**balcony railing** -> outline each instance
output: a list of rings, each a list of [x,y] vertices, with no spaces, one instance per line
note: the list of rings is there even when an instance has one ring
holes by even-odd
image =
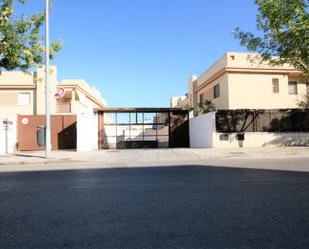
[[[69,102],[60,102],[56,103],[56,113],[71,113],[71,103]]]

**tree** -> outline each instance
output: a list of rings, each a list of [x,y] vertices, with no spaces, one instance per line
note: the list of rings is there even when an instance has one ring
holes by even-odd
[[[187,104],[181,106],[182,109],[190,111],[194,109],[191,105],[187,103]]]
[[[296,69],[302,72],[305,80],[309,80],[309,16],[308,12],[309,6],[309,0],[255,0],[259,12],[257,16],[257,29],[263,34],[259,35],[256,35],[251,32],[244,32],[237,28],[234,32],[235,37],[240,40],[241,45],[246,47],[250,51],[259,53],[263,61],[267,61],[274,65],[282,65],[286,63],[290,64]]]
[[[14,2],[18,2],[24,5],[28,0],[0,0],[0,53],[0,74],[3,69],[9,71],[17,69],[27,72],[32,67],[44,63],[44,56],[45,48],[42,44],[44,39],[41,35],[41,27],[44,23],[45,19],[45,15],[44,11],[40,13],[36,13],[30,16],[24,16],[16,17],[14,14],[14,10],[13,6]],[[54,54],[61,50],[61,42],[51,42],[50,57],[52,59]]]
[[[298,100],[298,105],[300,108],[307,109],[309,110],[309,93],[307,93],[307,94],[303,96],[303,97],[299,102]]]
[[[195,109],[194,107],[193,115],[196,116],[200,115],[201,114],[205,114],[209,112],[213,112],[216,111],[216,108],[214,103],[209,100],[207,100],[203,103],[200,103]]]

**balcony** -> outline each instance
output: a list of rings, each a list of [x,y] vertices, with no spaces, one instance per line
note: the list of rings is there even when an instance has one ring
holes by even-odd
[[[71,113],[71,103],[69,102],[57,102],[56,105],[56,113]]]

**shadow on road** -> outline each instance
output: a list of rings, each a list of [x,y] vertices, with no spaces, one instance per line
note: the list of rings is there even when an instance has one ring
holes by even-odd
[[[308,248],[309,222],[307,218],[309,207],[309,173],[284,171],[215,167],[193,165],[183,166],[84,170],[0,173],[0,243],[2,248],[107,248],[111,249],[156,248],[204,248],[219,249],[234,248],[281,248]]]

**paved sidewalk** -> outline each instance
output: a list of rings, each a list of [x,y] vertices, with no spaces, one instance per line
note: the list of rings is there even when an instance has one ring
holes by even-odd
[[[180,161],[181,162],[212,159],[212,161],[216,159],[261,159],[284,158],[308,158],[309,163],[309,147],[269,147],[265,148],[237,148],[229,149],[225,148],[197,149],[188,148],[172,149],[143,149],[111,150],[106,150],[86,152],[64,151],[53,151],[50,159],[44,159],[44,151],[38,152],[26,152],[13,154],[4,156],[0,156],[0,166],[7,165],[47,164],[68,163],[98,163],[111,164],[111,165],[119,163],[158,162]]]

